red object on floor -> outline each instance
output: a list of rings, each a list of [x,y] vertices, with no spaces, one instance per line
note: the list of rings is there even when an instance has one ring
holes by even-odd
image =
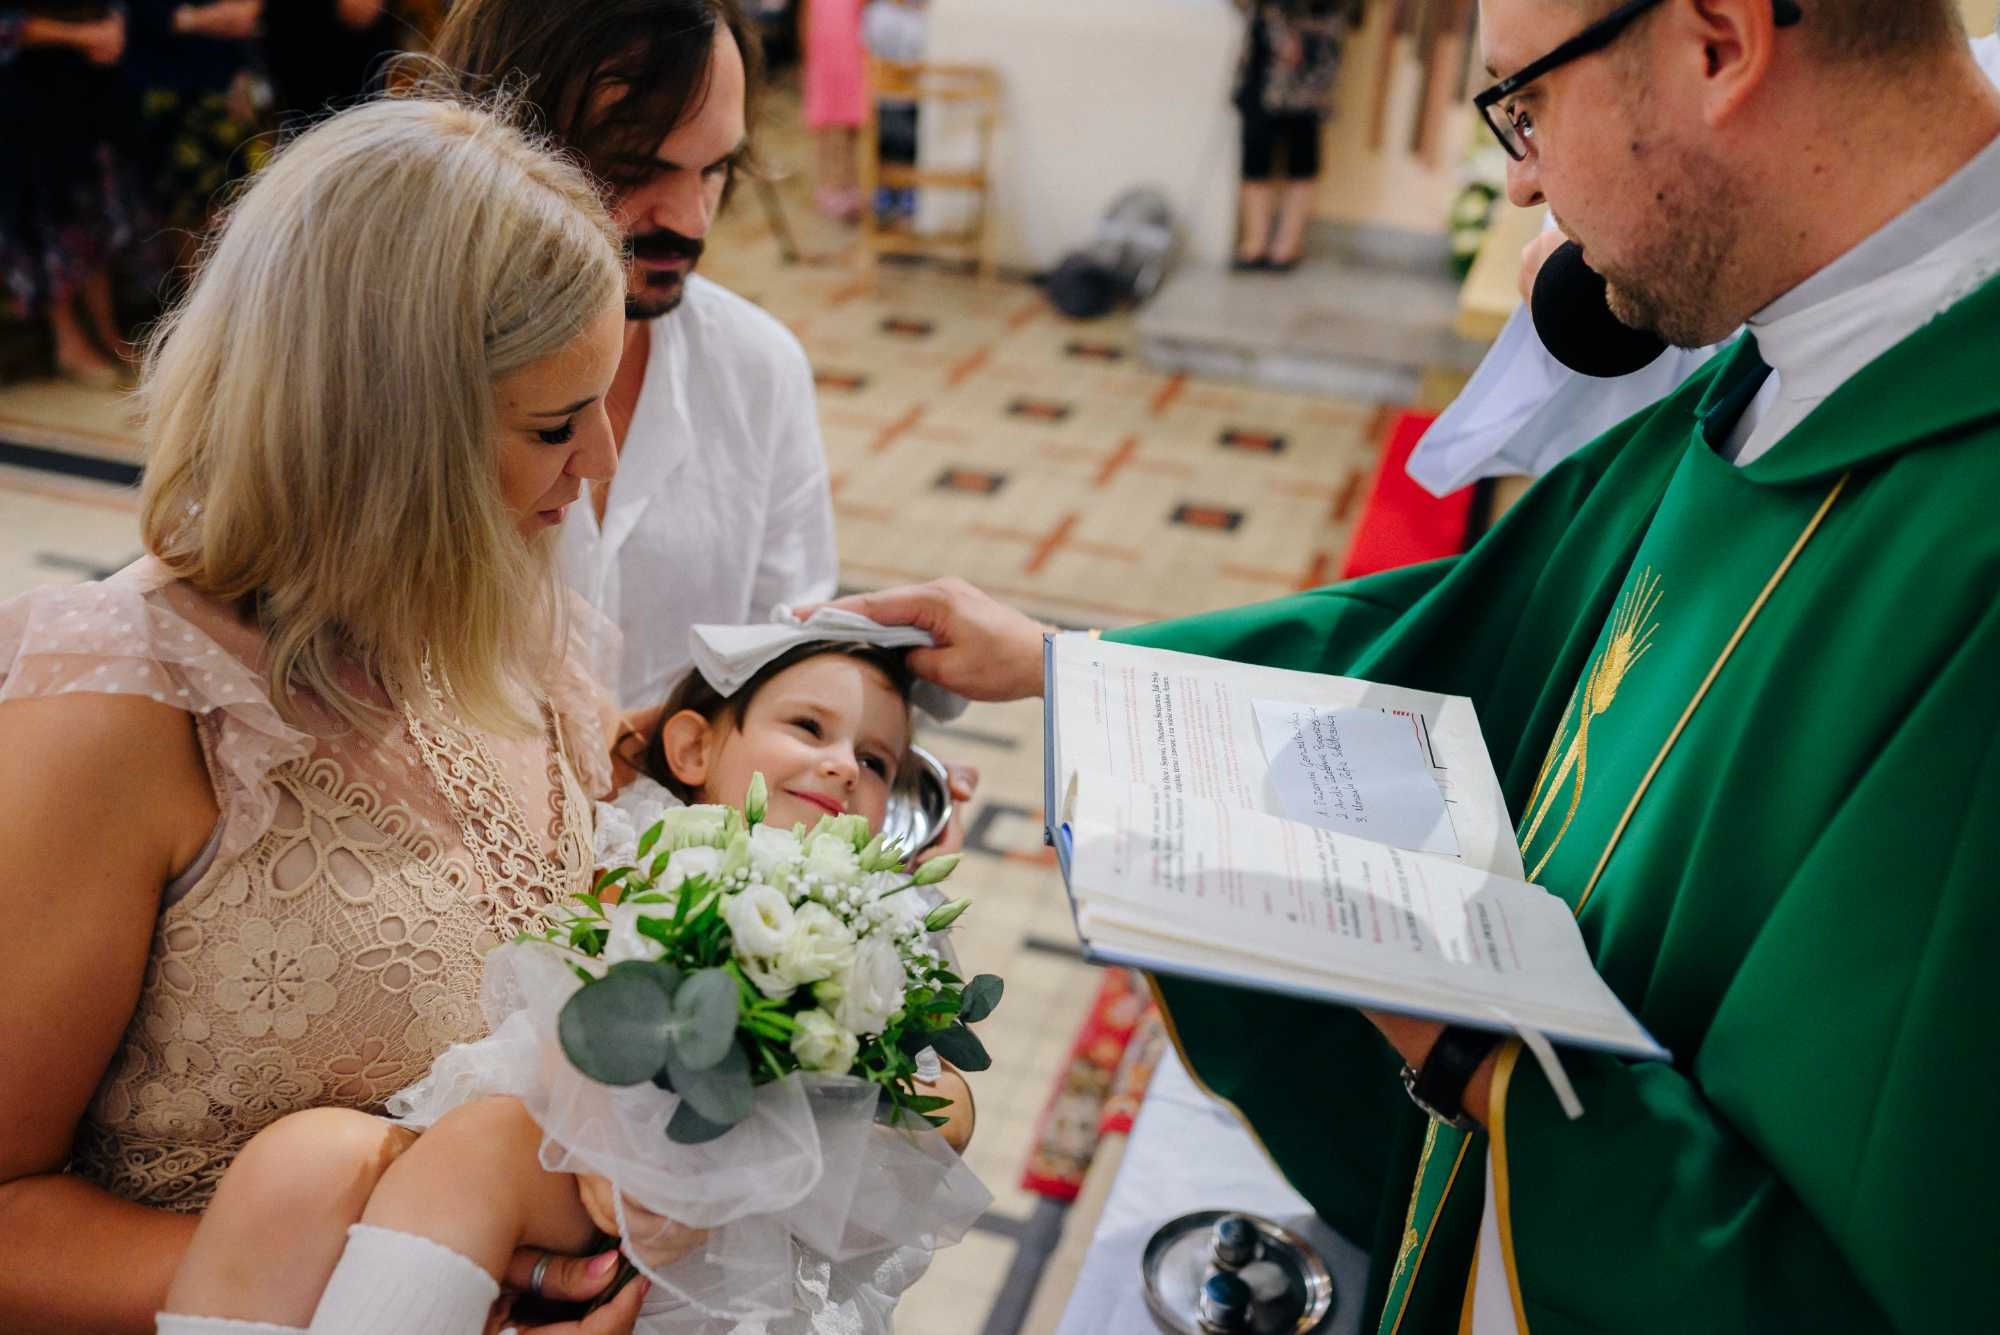
[[[1078,1029],[1070,1054],[1038,1122],[1021,1183],[1025,1189],[1064,1202],[1076,1199],[1102,1131],[1105,1107],[1116,1091],[1122,1063],[1135,1031],[1151,1008],[1151,994],[1135,972],[1113,967],[1103,972],[1097,995]]]
[[[1409,477],[1405,466],[1419,439],[1435,420],[1437,415],[1404,410],[1394,418],[1381,452],[1376,473],[1341,570],[1341,579],[1352,578],[1463,552],[1473,503],[1473,488],[1463,488],[1442,498],[1434,497]]]

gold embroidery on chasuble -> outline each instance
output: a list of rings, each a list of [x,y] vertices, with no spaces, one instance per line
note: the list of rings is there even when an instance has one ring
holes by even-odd
[[[1528,802],[1529,823],[1520,843],[1524,854],[1530,853],[1548,815],[1566,791],[1569,796],[1561,822],[1528,876],[1529,881],[1536,880],[1566,836],[1578,811],[1587,782],[1591,722],[1610,710],[1627,675],[1651,648],[1657,624],[1653,617],[1662,597],[1659,579],[1648,566],[1618,600],[1613,615],[1610,637],[1577,686],[1543,762]],[[1577,713],[1575,732],[1570,734],[1570,713]]]
[[[1413,1183],[1401,1242],[1391,1280],[1391,1289],[1401,1280],[1404,1270],[1419,1242],[1415,1221],[1422,1181],[1436,1142],[1439,1123],[1433,1120],[1428,1125]]]

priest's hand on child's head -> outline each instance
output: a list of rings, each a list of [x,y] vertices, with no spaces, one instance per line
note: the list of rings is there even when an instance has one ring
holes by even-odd
[[[914,625],[932,633],[936,648],[909,650],[907,661],[912,672],[949,690],[973,700],[1002,701],[1039,696],[1043,682],[1043,636],[1053,629],[996,600],[962,579],[948,577],[932,582],[849,596],[825,605],[857,613],[886,625]],[[797,608],[799,616],[808,616],[815,608]]]

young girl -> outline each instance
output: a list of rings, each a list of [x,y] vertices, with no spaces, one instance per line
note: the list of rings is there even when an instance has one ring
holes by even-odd
[[[279,1120],[251,1141],[229,1170],[200,1225],[157,1322],[161,1335],[219,1332],[352,1332],[356,1335],[472,1335],[484,1328],[510,1258],[521,1245],[581,1254],[598,1235],[617,1235],[616,1189],[606,1178],[549,1172],[540,1165],[542,1130],[517,1099],[498,1095],[460,1103],[422,1132],[347,1110],[316,1110]],[[813,642],[783,653],[728,697],[693,675],[675,693],[627,757],[638,772],[614,806],[598,804],[601,822],[651,821],[660,807],[682,801],[741,804],[754,773],[767,777],[769,822],[782,826],[855,812],[879,829],[909,736],[909,677],[899,654],[870,646]],[[706,1236],[640,1209],[627,1200],[624,1247],[658,1268],[701,1246]],[[961,1150],[972,1132],[972,1102],[963,1078],[947,1068],[934,1091],[955,1101],[943,1135]],[[284,1264],[273,1264],[271,1238],[285,1238]],[[642,1279],[621,1301],[636,1304],[645,1293]]]

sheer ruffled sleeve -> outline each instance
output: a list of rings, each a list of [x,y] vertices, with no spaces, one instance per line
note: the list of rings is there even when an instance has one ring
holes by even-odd
[[[218,855],[227,859],[244,849],[270,826],[278,795],[266,778],[274,768],[310,754],[314,739],[283,721],[273,706],[260,676],[172,604],[156,567],[144,562],[102,582],[37,590],[0,604],[0,702],[75,693],[143,695],[196,716],[223,823]]]
[[[550,702],[559,716],[568,757],[585,792],[593,798],[609,797],[612,786],[610,753],[620,722],[616,706],[618,665],[622,660],[622,637],[617,627],[580,596],[566,591],[567,650],[549,687]]]

